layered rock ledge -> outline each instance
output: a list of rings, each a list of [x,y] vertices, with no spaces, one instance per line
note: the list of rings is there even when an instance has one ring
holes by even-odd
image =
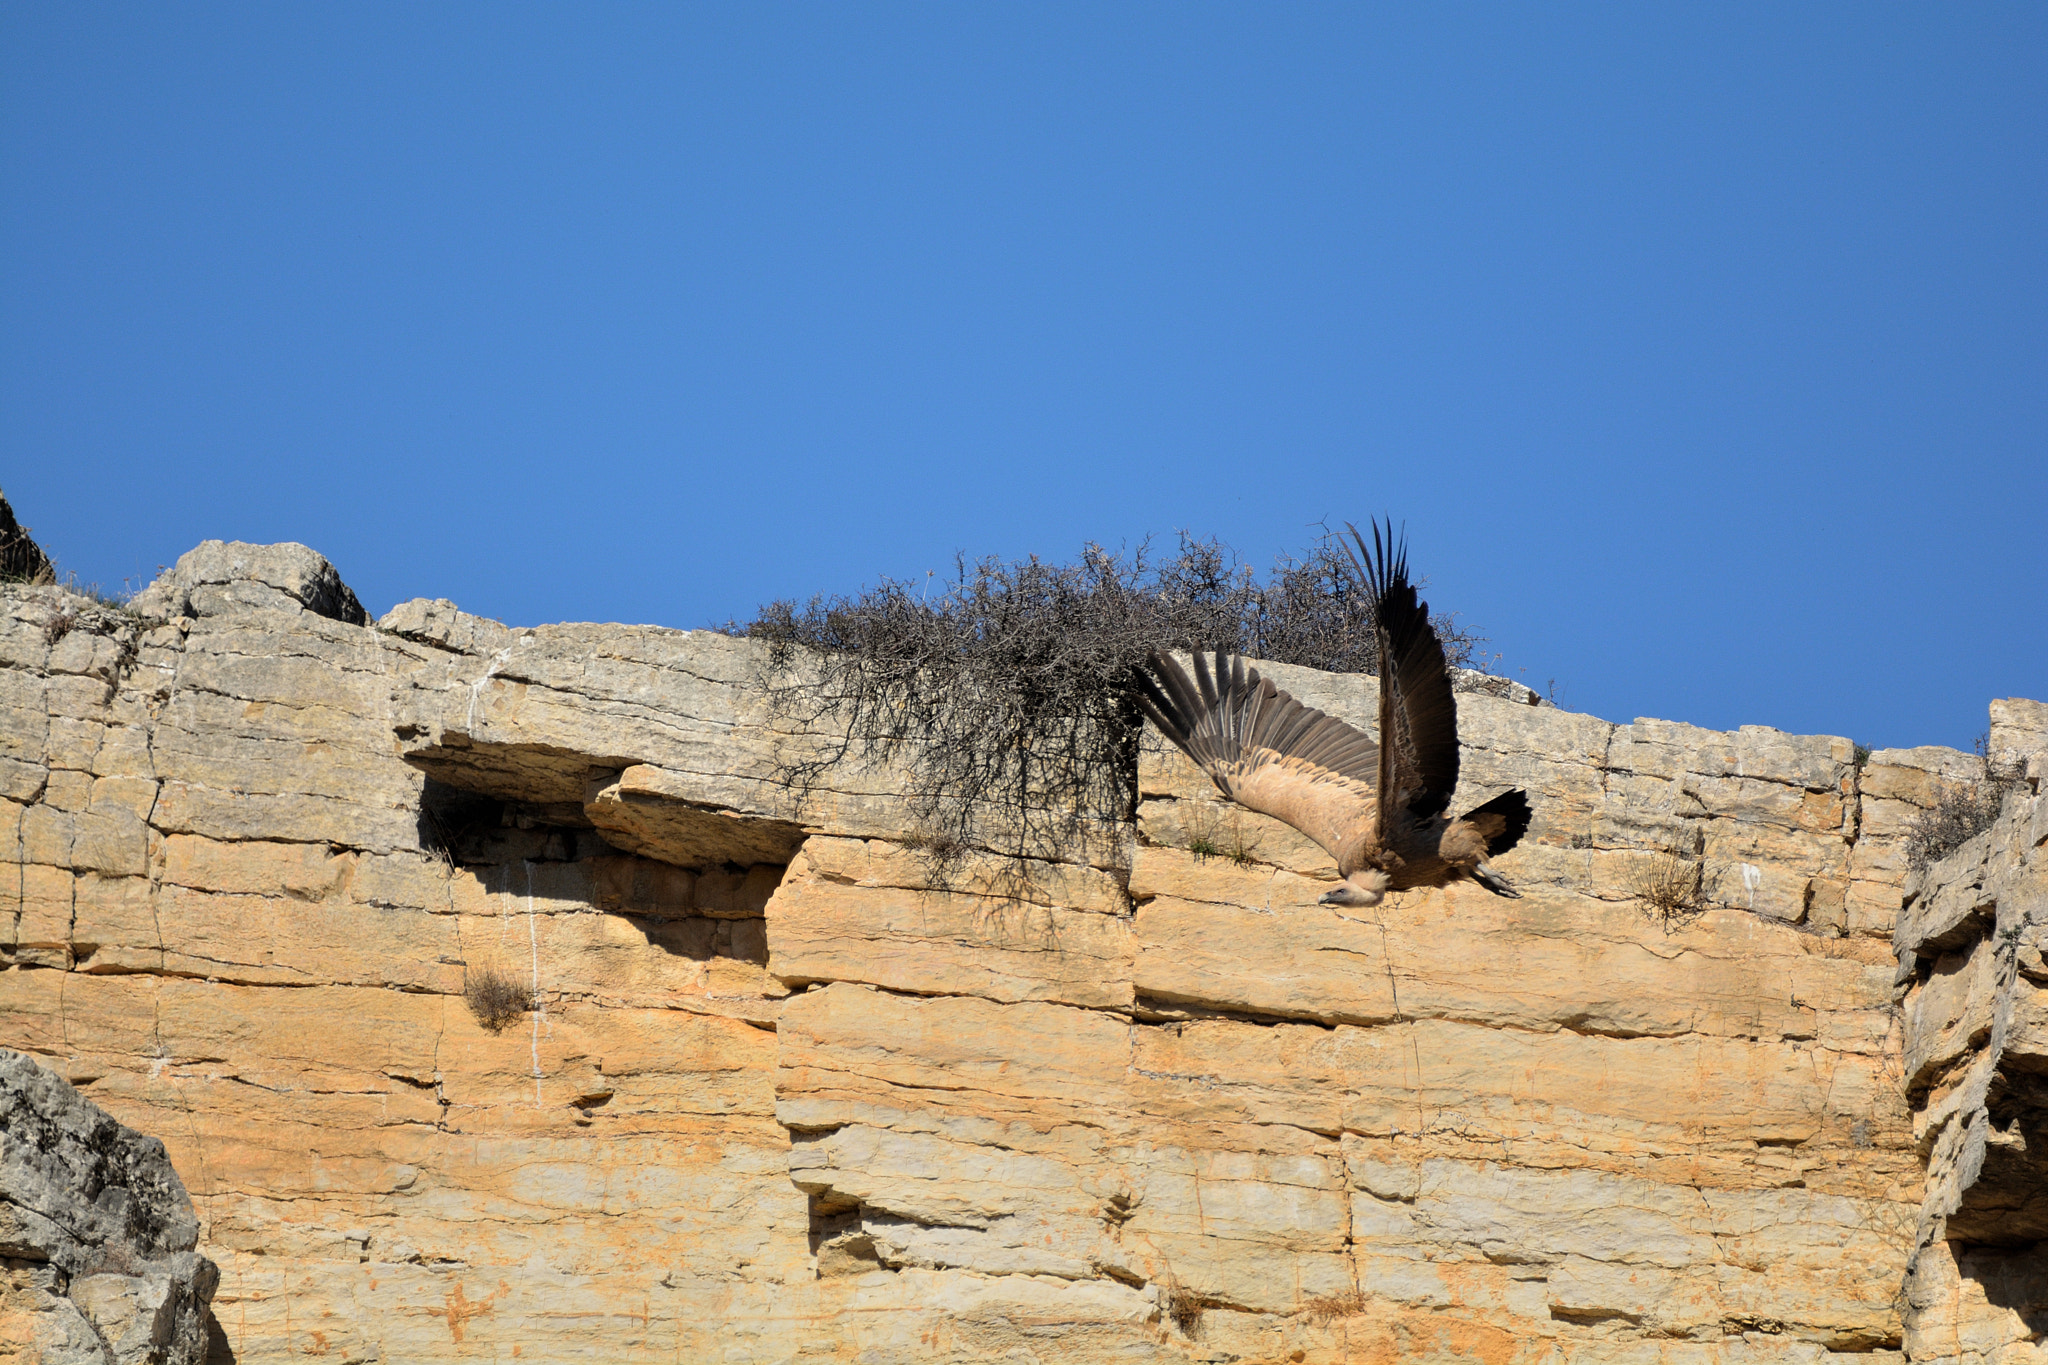
[[[0,591],[0,795],[14,905],[0,927],[0,1036],[169,1148],[218,1265],[223,1358],[833,1360],[1405,1360],[1730,1362],[1926,1358],[1943,1286],[1975,1283],[1972,1212],[1936,1155],[2010,1130],[1999,1094],[2038,1094],[2012,1030],[1949,1029],[2009,1083],[1940,1109],[1974,1061],[1914,1044],[1959,930],[1893,938],[1947,892],[1907,877],[1909,823],[1976,760],[1944,748],[1859,753],[1847,739],[1606,721],[1483,694],[1461,697],[1466,805],[1521,785],[1537,808],[1529,838],[1499,866],[1526,894],[1506,902],[1471,886],[1397,894],[1375,912],[1335,914],[1313,902],[1335,869],[1293,830],[1225,805],[1181,755],[1147,738],[1134,821],[1072,858],[1015,871],[972,857],[947,889],[927,885],[898,775],[846,764],[799,794],[780,775],[817,740],[780,717],[754,644],[717,634],[607,624],[511,629],[433,601],[408,602],[369,625],[333,569],[308,550],[209,543],[125,614],[84,607],[51,587]],[[1373,680],[1272,667],[1303,701],[1363,722],[1373,714]],[[1702,904],[1657,914],[1639,896],[1643,869],[1674,855],[1705,868]],[[464,1004],[464,984],[492,971],[537,1005],[495,1033]],[[2026,753],[2048,729],[2022,704],[1995,715],[1994,743]]]

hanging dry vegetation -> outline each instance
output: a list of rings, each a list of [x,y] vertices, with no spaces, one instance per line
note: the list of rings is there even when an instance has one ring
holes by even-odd
[[[1977,781],[1944,784],[1934,806],[1918,813],[1908,830],[1906,849],[1909,865],[1917,871],[1949,855],[1970,839],[1990,828],[1998,819],[2007,796],[2025,780],[2021,765],[1997,761],[1990,755],[1987,735],[1978,737],[1975,748],[1982,774]]]
[[[959,559],[953,580],[942,588],[890,579],[857,596],[771,603],[753,622],[725,629],[769,642],[779,702],[794,719],[839,738],[836,747],[786,774],[802,790],[845,754],[907,760],[925,860],[939,879],[971,848],[986,847],[1015,859],[1066,858],[1106,863],[1114,841],[1100,837],[1132,814],[1141,719],[1131,689],[1132,669],[1153,649],[1221,648],[1260,658],[1343,672],[1372,671],[1377,665],[1368,601],[1340,548],[1327,537],[1304,557],[1283,559],[1263,582],[1220,542],[1183,537],[1174,555],[1155,559],[1144,545],[1128,556],[1090,545],[1073,563]],[[1468,665],[1480,640],[1443,616],[1435,621],[1453,665]],[[816,661],[805,682],[791,682],[800,654]]]

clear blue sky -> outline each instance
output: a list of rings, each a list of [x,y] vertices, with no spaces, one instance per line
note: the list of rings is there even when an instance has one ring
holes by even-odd
[[[1224,538],[1257,564],[1308,544],[1320,519],[1405,518],[1433,600],[1490,634],[1506,668],[1582,711],[1968,746],[1992,696],[2048,694],[2048,6],[564,5],[63,5],[0,9],[0,485],[64,568],[115,587],[210,537],[302,541],[329,555],[374,613],[421,595],[521,624],[569,618],[703,625],[787,597],[946,568],[955,552],[1055,556],[1183,528]]]

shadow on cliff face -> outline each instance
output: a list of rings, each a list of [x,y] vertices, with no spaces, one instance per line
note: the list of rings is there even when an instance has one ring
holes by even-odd
[[[205,1322],[205,1348],[204,1365],[235,1365],[236,1358],[232,1345],[213,1312],[209,1310]]]
[[[831,1195],[812,1193],[809,1200],[808,1245],[815,1258],[819,1279],[861,1275],[884,1268],[873,1238],[864,1225],[861,1206],[858,1202]]]
[[[1980,1284],[1989,1305],[2011,1311],[2036,1341],[2048,1338],[2048,1241],[2025,1246],[2005,1245],[1956,1244],[1956,1263],[1963,1276]]]
[[[618,916],[641,932],[650,946],[695,961],[725,958],[761,966],[768,960],[764,907],[785,872],[782,864],[734,864],[687,869],[620,850],[606,841],[573,803],[542,804],[500,800],[427,779],[418,820],[422,846],[476,877],[489,895],[558,906],[565,902]]]
[[[2044,1073],[2038,1061],[2015,1050],[2005,1056],[2006,1069],[1995,1077],[1985,1100],[1991,1141],[1986,1144],[1980,1169],[1945,1226],[1961,1274],[1980,1285],[1988,1305],[2010,1311],[2036,1342],[2048,1338],[2048,1110],[2036,1100]]]

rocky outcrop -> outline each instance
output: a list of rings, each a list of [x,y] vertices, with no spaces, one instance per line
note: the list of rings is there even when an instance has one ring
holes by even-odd
[[[21,526],[4,495],[0,495],[0,582],[15,583],[48,583],[54,581],[55,571],[46,554],[34,540],[28,528]]]
[[[208,1355],[207,1308],[218,1278],[214,1264],[196,1252],[199,1222],[162,1143],[121,1125],[63,1081],[25,1056],[0,1048],[0,1276],[0,1358],[64,1365],[199,1365]]]
[[[357,625],[302,547],[203,547],[137,615],[90,615],[51,641],[49,589],[0,595],[0,788],[17,891],[0,980],[0,1036],[169,1145],[223,1272],[215,1309],[235,1358],[833,1360],[1785,1360],[1898,1357],[1908,1333],[1901,1288],[1927,1190],[1906,1086],[1894,947],[1911,819],[1976,760],[1944,749],[1858,752],[1846,739],[1599,720],[1476,692],[1462,697],[1467,805],[1512,783],[1536,802],[1531,836],[1499,865],[1526,895],[1503,902],[1471,886],[1403,893],[1360,915],[1313,904],[1335,869],[1291,830],[1224,804],[1177,752],[1147,740],[1134,819],[1058,860],[1018,867],[971,852],[944,887],[929,885],[898,773],[842,762],[801,791],[782,777],[819,742],[775,709],[755,645],[715,634],[596,624],[513,629],[425,600]],[[1273,668],[1310,705],[1369,721],[1372,680]],[[486,972],[515,982],[529,1009],[512,1027],[488,1028],[463,1001]],[[1675,866],[1684,896],[1645,894]]]
[[[2008,796],[1999,823],[1908,883],[1906,908],[1895,935],[1906,1022],[1902,1067],[1928,1180],[1907,1292],[1911,1359],[1968,1365],[2042,1358],[2028,1347],[2048,1339],[2048,802],[2037,794],[2048,751],[2048,706],[2009,701],[1995,707],[1991,753],[2030,765],[2030,780]]]
[[[216,541],[203,542],[135,597],[129,609],[139,617],[156,620],[217,615],[242,609],[302,610],[352,625],[367,624],[367,613],[328,560],[304,546],[291,543],[267,545]]]

